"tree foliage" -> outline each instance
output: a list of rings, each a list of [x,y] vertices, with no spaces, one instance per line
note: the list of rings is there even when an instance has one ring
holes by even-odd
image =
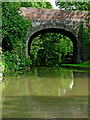
[[[26,60],[25,55],[25,38],[27,34],[28,29],[31,24],[32,23],[28,20],[23,19],[23,16],[20,16],[18,12],[19,10],[20,3],[14,2],[16,3],[6,2],[4,3],[2,3],[2,28],[3,26],[2,32],[3,42],[2,40],[3,46],[4,58],[6,70],[8,71],[11,70],[13,72],[17,70],[18,68],[18,70],[26,67],[27,66],[25,60]],[[31,61],[28,62],[31,64]]]
[[[60,2],[60,0],[57,1],[59,2],[56,2],[56,5],[59,6],[60,9],[71,10],[79,10],[88,11],[89,9],[89,2]]]
[[[30,53],[31,53],[31,59],[33,59],[32,62],[33,60],[33,65],[51,66],[57,66],[62,62],[62,58],[61,58],[63,54],[63,58],[69,53],[73,53],[73,46],[72,42],[69,38],[58,33],[45,33],[41,35],[40,35],[37,37],[32,41]]]
[[[79,36],[80,41],[81,40],[82,45],[84,48],[84,49],[88,51],[88,48],[90,43],[87,29],[85,28],[84,27],[82,22],[80,25]]]
[[[24,7],[39,8],[44,8],[51,9],[52,7],[50,3],[51,2],[21,2],[21,6]]]
[[[26,44],[25,39],[27,35],[28,30],[31,25],[31,22],[30,21],[23,18],[23,16],[21,16],[18,12],[20,7],[34,7],[38,8],[36,7],[43,8],[41,7],[48,8],[46,7],[51,8],[51,7],[50,3],[42,2],[43,3],[33,2],[28,3],[24,2],[3,2],[2,5],[2,24],[3,30],[2,28],[2,33],[3,41],[2,39],[3,46],[4,64],[6,68],[5,70],[9,72],[9,71],[13,72],[30,67],[30,66],[32,63],[30,59],[31,58],[26,58],[25,54]]]
[[[60,2],[60,0],[57,1],[59,2],[56,2],[56,5],[59,6],[60,9],[63,10],[61,9],[68,10],[75,10],[88,11],[90,10],[90,2]],[[79,34],[79,38],[81,41],[82,45],[86,51],[88,51],[88,47],[90,43],[89,40],[88,31],[83,25],[83,23],[81,23],[80,26]],[[88,22],[87,24],[89,24],[89,21],[90,18],[88,17],[89,18],[85,18],[86,22]],[[89,16],[89,12],[88,15]]]

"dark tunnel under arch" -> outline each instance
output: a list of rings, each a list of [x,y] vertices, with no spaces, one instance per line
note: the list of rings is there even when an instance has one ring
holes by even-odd
[[[77,40],[75,36],[75,35],[68,31],[63,29],[55,28],[45,28],[47,29],[42,29],[32,34],[29,39],[28,44],[28,56],[30,56],[30,47],[32,42],[34,38],[41,34],[46,33],[59,33],[68,37],[69,39],[70,37],[71,42],[72,40],[73,46],[73,62],[76,63],[78,58],[78,45]]]

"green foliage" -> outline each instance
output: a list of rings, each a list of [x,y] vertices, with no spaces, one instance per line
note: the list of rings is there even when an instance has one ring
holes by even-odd
[[[68,10],[76,10],[89,11],[90,7],[90,3],[89,5],[90,2],[60,2],[60,0],[57,1],[59,2],[56,2],[56,5],[59,6],[60,9],[63,10],[61,9]],[[81,23],[79,33],[79,38],[81,41],[83,48],[87,51],[88,51],[88,47],[90,43],[89,41],[88,30],[87,29],[83,27],[83,23]],[[89,18],[85,18],[86,22],[90,23],[89,22],[89,20],[90,18],[88,17]]]
[[[2,10],[3,8],[2,12],[3,18],[2,16],[2,21],[3,31],[2,29],[3,35],[2,33],[3,37],[3,50],[11,50],[17,46],[21,45],[20,46],[20,49],[22,45],[18,42],[24,42],[25,44],[25,39],[27,32],[28,29],[31,24],[30,21],[26,20],[24,20],[22,16],[20,16],[17,10],[19,10],[19,3],[3,3],[2,6]]]
[[[90,61],[84,61],[86,62],[82,62],[79,64],[61,64],[61,66],[65,67],[78,68],[82,68],[80,69],[85,68],[89,68],[90,70]]]
[[[60,9],[71,10],[79,10],[88,11],[89,9],[89,2],[60,2],[60,0],[57,1],[59,2],[56,2],[56,5],[59,6]]]
[[[21,6],[23,7],[27,7],[38,8],[44,8],[51,9],[52,7],[50,3],[51,2],[21,2]]]
[[[5,51],[7,52],[4,52],[3,61],[3,63],[5,67],[5,71],[3,71],[7,74],[14,73],[14,72],[19,73],[19,71],[25,69],[25,70],[29,69],[30,66],[32,62],[30,59],[31,58],[27,58],[22,55],[23,56],[18,55],[18,52],[10,53],[9,51]]]
[[[3,65],[4,63],[6,73],[9,73],[17,71],[24,69],[30,69],[30,67],[32,64],[32,62],[29,57],[27,59],[26,56],[26,50],[25,52],[26,47],[26,43],[25,39],[27,35],[27,32],[30,26],[31,26],[31,22],[28,20],[24,19],[24,17],[20,15],[18,11],[20,11],[19,8],[20,7],[26,7],[43,8],[52,8],[49,2],[26,2],[28,3],[24,2],[3,2],[2,5],[2,27],[3,25],[2,33],[3,41],[2,39],[3,45]]]
[[[90,43],[88,34],[88,30],[85,28],[84,27],[82,22],[80,25],[79,35],[79,39],[80,39],[82,44],[84,48],[84,49],[88,51],[88,48]]]
[[[3,44],[3,51],[5,63],[4,65],[5,65],[7,73],[8,72],[12,72],[17,71],[21,69],[24,69],[26,67],[27,63],[25,63],[25,43],[26,45],[25,40],[25,38],[27,34],[28,28],[29,28],[31,24],[32,23],[28,20],[23,19],[23,16],[20,16],[18,12],[19,10],[20,3],[13,3],[9,2],[11,3],[4,2],[6,3],[2,3],[2,15],[3,15],[2,19],[2,23],[3,29],[2,30],[3,42],[2,40]],[[27,61],[31,64],[31,60]]]
[[[38,64],[36,65],[49,66],[57,66],[61,63],[59,62],[62,62],[62,58],[61,58],[63,54],[63,57],[69,53],[73,53],[73,45],[70,39],[67,37],[57,33],[45,33],[41,35],[40,35],[32,41],[31,48],[30,52],[32,61],[33,61],[33,65],[34,65]]]

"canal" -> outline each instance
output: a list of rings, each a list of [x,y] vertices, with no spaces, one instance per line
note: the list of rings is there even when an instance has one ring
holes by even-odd
[[[31,72],[25,73],[23,75],[13,76],[7,76],[3,79],[5,79],[2,84],[2,117],[5,118],[88,118],[88,73],[83,71],[82,72],[78,70],[78,71],[72,69],[60,68],[50,68],[42,67],[44,68],[39,67],[41,68],[33,68]]]

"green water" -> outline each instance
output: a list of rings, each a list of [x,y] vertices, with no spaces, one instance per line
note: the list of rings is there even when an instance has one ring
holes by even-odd
[[[2,87],[2,114],[3,118],[54,118],[87,118],[88,116],[88,74],[83,72],[76,72],[72,70],[63,68],[59,69],[51,68],[34,68],[31,73],[26,73],[22,75],[15,77],[17,76],[8,76],[4,79],[7,79],[3,82]]]

